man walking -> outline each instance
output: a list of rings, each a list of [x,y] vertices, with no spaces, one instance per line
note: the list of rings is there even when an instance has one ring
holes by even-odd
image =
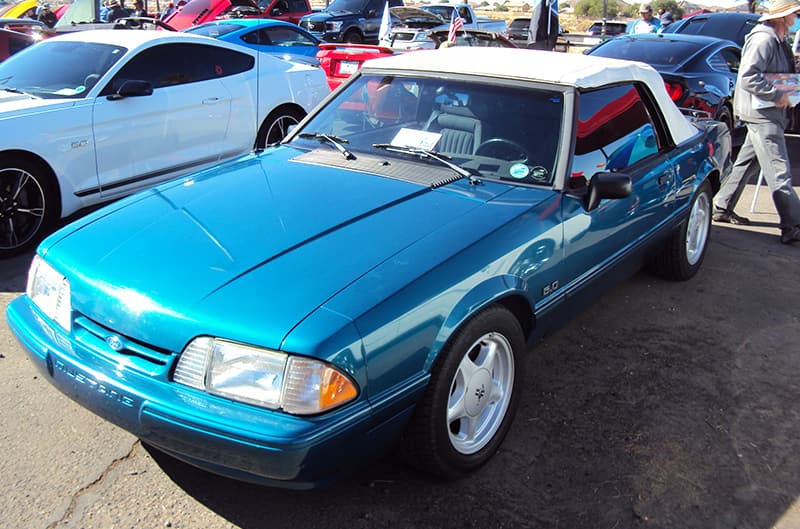
[[[787,245],[800,240],[800,200],[792,186],[792,177],[784,131],[791,120],[791,104],[788,93],[777,89],[768,78],[769,73],[796,73],[794,57],[786,39],[788,29],[794,24],[800,5],[799,0],[771,0],[769,12],[760,18],[760,23],[746,37],[741,59],[734,96],[734,113],[746,124],[747,134],[731,173],[714,199],[713,221],[735,224],[749,224],[749,220],[734,213],[734,209],[747,183],[761,171],[769,188],[780,219],[781,242]]]

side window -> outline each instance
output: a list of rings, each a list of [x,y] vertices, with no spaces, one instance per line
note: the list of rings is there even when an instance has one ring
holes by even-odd
[[[270,42],[266,36],[266,32],[262,29],[249,32],[240,37],[242,41],[248,44],[256,45],[263,44],[269,44]]]
[[[740,51],[734,48],[725,48],[712,56],[709,60],[710,66],[715,70],[727,73],[737,73],[739,68],[740,60]]]
[[[584,92],[580,93],[578,103],[578,119],[572,175],[588,179],[597,171],[620,171],[658,152],[659,148],[658,140],[653,123],[636,87],[631,84],[627,84]]]
[[[202,81],[229,76],[252,69],[254,65],[254,59],[249,55],[218,47],[199,44],[165,44],[144,50],[126,64],[115,76],[100,95],[106,95],[116,92],[126,80],[141,80],[150,82],[154,89]]]
[[[311,40],[301,33],[291,27],[283,26],[275,26],[273,27],[265,28],[265,32],[268,36],[268,41],[274,45],[282,45],[286,46],[301,45],[316,45]]]

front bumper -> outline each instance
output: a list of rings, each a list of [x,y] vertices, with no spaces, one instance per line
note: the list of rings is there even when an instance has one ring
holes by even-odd
[[[9,327],[48,381],[73,400],[159,449],[191,464],[219,474],[250,482],[289,488],[311,488],[352,472],[367,461],[383,452],[385,441],[400,432],[408,413],[401,413],[374,429],[370,425],[370,408],[364,401],[323,416],[298,417],[237,403],[173,383],[168,378],[169,365],[159,377],[137,370],[134,365],[99,355],[45,318],[25,295],[9,304],[7,315]]]

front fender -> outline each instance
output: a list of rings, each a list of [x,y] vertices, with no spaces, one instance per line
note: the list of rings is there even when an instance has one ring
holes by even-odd
[[[425,363],[425,370],[429,371],[439,354],[455,331],[476,313],[498,301],[515,295],[526,297],[525,282],[519,277],[507,274],[489,278],[473,287],[455,304],[440,328]],[[530,304],[527,308],[530,312]]]

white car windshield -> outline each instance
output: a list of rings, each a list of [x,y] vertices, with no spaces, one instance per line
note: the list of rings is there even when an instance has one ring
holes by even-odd
[[[83,98],[106,72],[126,53],[127,49],[120,46],[106,44],[66,41],[54,39],[30,47],[0,63],[0,89],[15,92],[20,92],[42,98]]]

